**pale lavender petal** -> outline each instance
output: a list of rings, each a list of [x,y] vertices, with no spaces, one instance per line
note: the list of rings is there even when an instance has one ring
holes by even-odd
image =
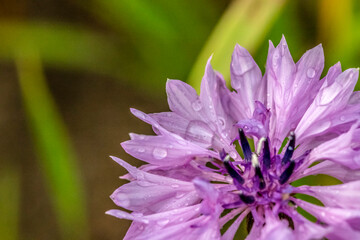
[[[150,231],[154,231],[156,229],[160,229],[181,223],[189,220],[196,216],[200,216],[200,204],[191,206],[179,208],[168,211],[161,212],[152,214],[132,213],[131,214],[124,211],[114,209],[106,212],[106,214],[114,216],[118,218],[130,220],[146,224],[144,225],[143,234]]]
[[[350,169],[342,165],[329,161],[324,161],[314,166],[303,171],[301,175],[297,175],[299,176],[293,180],[295,180],[306,176],[312,175],[323,174],[331,176],[338,179],[343,182],[345,183],[357,180],[360,180],[360,171]]]
[[[292,88],[289,93],[285,93],[285,104],[287,104],[286,111],[284,115],[288,119],[284,119],[286,126],[282,126],[282,135],[279,136],[285,136],[290,130],[294,130],[297,125],[305,112],[315,97],[323,81],[319,81],[324,65],[324,53],[321,44],[316,47],[307,51],[296,64],[296,73],[292,84]]]
[[[231,116],[227,111],[227,106],[223,106],[223,104],[227,104],[226,99],[230,99],[230,91],[227,89],[226,84],[222,76],[213,70],[210,62],[212,58],[210,58],[207,63],[204,76],[201,84],[201,88],[200,99],[202,103],[205,107],[209,121],[216,126],[219,137],[226,139],[230,142],[233,134],[237,132],[233,125],[235,121],[233,120]],[[224,97],[225,101],[221,101]]]
[[[272,112],[272,117],[270,121],[270,136],[274,144],[280,145],[283,139],[287,133],[283,134],[283,128],[286,127],[287,129],[288,122],[287,124],[288,115],[287,117],[288,109],[287,111],[292,86],[294,77],[296,73],[296,66],[293,60],[289,51],[288,46],[283,35],[280,44],[269,54],[268,61],[266,67],[266,74],[268,90],[266,91],[271,94],[268,97],[268,108],[270,108]]]
[[[236,219],[227,230],[223,235],[221,239],[224,240],[230,240],[234,239],[234,237],[241,223],[249,212],[248,208],[247,210],[243,211]]]
[[[285,220],[281,220],[274,216],[270,209],[267,211],[271,213],[269,213],[265,214],[265,225],[261,230],[261,234],[260,239],[263,240],[295,240],[295,236],[291,229],[288,227],[289,223]]]
[[[360,209],[345,209],[341,208],[323,207],[311,204],[302,200],[297,199],[293,198],[293,201],[299,206],[314,216],[319,220],[328,224],[337,226],[335,225],[345,222],[353,229],[359,231],[360,229]]]
[[[322,132],[332,127],[332,122],[327,119],[334,114],[339,114],[339,112],[345,108],[352,94],[353,90],[358,78],[358,69],[349,69],[337,76],[334,74],[332,75],[336,77],[332,84],[327,82],[331,82],[333,80],[330,78],[326,78],[324,83],[315,99],[306,112],[298,125],[295,131],[298,137],[299,144],[301,144],[304,139],[312,135],[317,135]],[[339,68],[338,66],[333,68]],[[333,70],[333,71],[337,72],[337,70]]]
[[[360,135],[360,129],[357,130],[358,124],[354,124],[348,132],[339,136],[339,137],[335,138],[320,145],[311,151],[309,161],[312,162],[325,159],[341,164],[349,168],[354,169],[360,169],[360,138],[359,133]]]
[[[203,148],[189,142],[179,141],[168,136],[148,136],[144,139],[131,140],[121,143],[121,145],[127,153],[141,160],[154,164],[164,166],[176,166],[183,165],[189,162],[192,158],[197,157],[218,157],[217,153]]]
[[[192,119],[198,116],[197,112],[203,111],[203,106],[199,99],[199,98],[195,90],[189,85],[181,81],[177,80],[168,80],[166,87],[168,97],[168,101],[170,109],[174,112],[188,119]]]
[[[198,201],[199,197],[196,193],[192,183],[157,175],[145,172],[134,167],[119,158],[113,157],[111,158],[125,168],[133,178],[133,181],[122,186],[113,193],[111,197],[116,204],[130,210],[148,212],[171,209],[192,204]]]
[[[184,138],[187,127],[190,121],[185,118],[174,112],[160,112],[162,113],[157,113],[149,114],[149,116],[153,118],[156,121],[164,128],[170,132],[174,133]]]
[[[294,192],[310,195],[320,200],[325,206],[330,207],[340,207],[350,209],[350,208],[355,209],[360,209],[360,181],[355,181],[344,184],[335,185],[329,186],[300,186],[294,189]]]
[[[232,55],[231,68],[230,66],[231,76],[231,84],[233,88],[237,90],[238,98],[243,106],[243,110],[249,118],[251,116],[255,107],[254,105],[257,100],[264,102],[265,98],[266,82],[262,80],[262,74],[260,69],[247,50],[237,44]]]
[[[334,226],[329,227],[329,230],[327,234],[325,235],[327,239],[334,240],[339,240],[356,239],[360,239],[360,232],[353,229],[345,222],[341,223],[340,223]]]
[[[262,228],[262,224],[258,223],[259,224],[255,223],[252,227],[250,232],[246,238],[245,240],[259,240],[260,238]]]

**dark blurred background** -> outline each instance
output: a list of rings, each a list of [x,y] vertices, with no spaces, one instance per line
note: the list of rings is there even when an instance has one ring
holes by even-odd
[[[284,33],[296,62],[304,51],[320,43],[324,46],[327,68],[340,60],[344,68],[360,66],[360,2],[355,0],[288,1],[284,0],[199,0],[195,1],[185,0],[42,0],[31,1],[19,0],[1,0],[0,6],[0,127],[2,136],[0,142],[0,238],[8,240],[23,239],[122,239],[129,225],[128,221],[116,219],[104,214],[107,209],[116,208],[108,196],[124,182],[117,178],[126,172],[109,159],[108,155],[115,155],[137,165],[141,163],[126,155],[118,143],[128,139],[128,132],[152,134],[150,127],[131,116],[129,108],[134,107],[147,112],[167,111],[165,88],[167,78],[180,79],[188,82],[198,89],[207,58],[213,53],[213,66],[229,81],[229,66],[231,53],[236,42],[251,52],[260,66],[264,70],[269,39],[277,44]]]

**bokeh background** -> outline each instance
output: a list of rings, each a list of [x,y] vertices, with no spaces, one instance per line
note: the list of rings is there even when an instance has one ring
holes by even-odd
[[[0,238],[5,240],[28,239],[122,239],[129,225],[128,221],[119,220],[104,214],[107,209],[116,208],[108,196],[123,182],[117,178],[126,172],[109,159],[108,155],[114,155],[136,164],[142,164],[126,155],[118,143],[128,139],[128,132],[151,133],[150,127],[130,115],[129,106],[148,112],[167,111],[165,88],[167,78],[185,80],[198,89],[207,58],[214,52],[212,65],[229,80],[229,66],[231,53],[236,42],[250,50],[263,71],[266,57],[269,39],[277,44],[284,33],[294,58],[297,61],[305,50],[322,42],[325,52],[327,68],[340,60],[344,68],[360,66],[360,0],[222,0],[64,0],[1,0],[0,5],[0,230]]]

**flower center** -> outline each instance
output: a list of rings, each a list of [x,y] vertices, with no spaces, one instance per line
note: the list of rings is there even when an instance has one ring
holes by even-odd
[[[239,195],[239,201],[229,204],[225,204],[224,208],[233,208],[245,203],[246,204],[268,204],[271,202],[282,201],[288,194],[288,187],[283,185],[288,182],[295,169],[301,162],[297,162],[292,159],[295,148],[295,140],[296,140],[294,132],[290,132],[288,139],[289,140],[284,154],[282,157],[277,154],[271,156],[269,139],[264,137],[258,140],[255,153],[251,149],[248,140],[242,128],[240,128],[238,139],[241,147],[244,154],[245,162],[236,162],[231,159],[230,155],[222,151],[220,155],[224,168],[224,173],[228,173],[232,179],[233,183],[236,188],[235,192]]]

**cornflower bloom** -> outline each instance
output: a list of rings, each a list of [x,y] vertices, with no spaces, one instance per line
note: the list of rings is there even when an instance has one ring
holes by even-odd
[[[359,127],[360,103],[360,92],[353,92],[359,73],[358,69],[349,69],[343,72],[339,62],[331,67],[325,77],[320,79],[324,64],[323,50],[321,44],[306,52],[296,64],[293,60],[284,37],[276,48],[270,43],[264,77],[249,52],[239,45],[235,46],[230,67],[232,92],[227,88],[223,77],[212,69],[209,58],[206,66],[199,97],[191,86],[179,80],[168,80],[166,88],[170,112],[147,114],[131,108],[134,115],[152,126],[156,136],[130,134],[131,140],[121,143],[126,153],[148,163],[137,169],[119,158],[111,157],[129,172],[121,178],[131,181],[116,190],[111,196],[116,205],[131,211],[111,210],[106,213],[116,217],[133,221],[124,239],[233,239],[243,219],[248,222],[248,240],[255,239],[360,239],[360,131]],[[290,183],[307,176],[325,174],[340,180],[342,184],[327,186],[295,186]],[[315,204],[296,198],[300,194],[309,195],[319,200],[322,204]],[[300,214],[297,208],[301,208],[314,217],[316,221],[311,221]]]

